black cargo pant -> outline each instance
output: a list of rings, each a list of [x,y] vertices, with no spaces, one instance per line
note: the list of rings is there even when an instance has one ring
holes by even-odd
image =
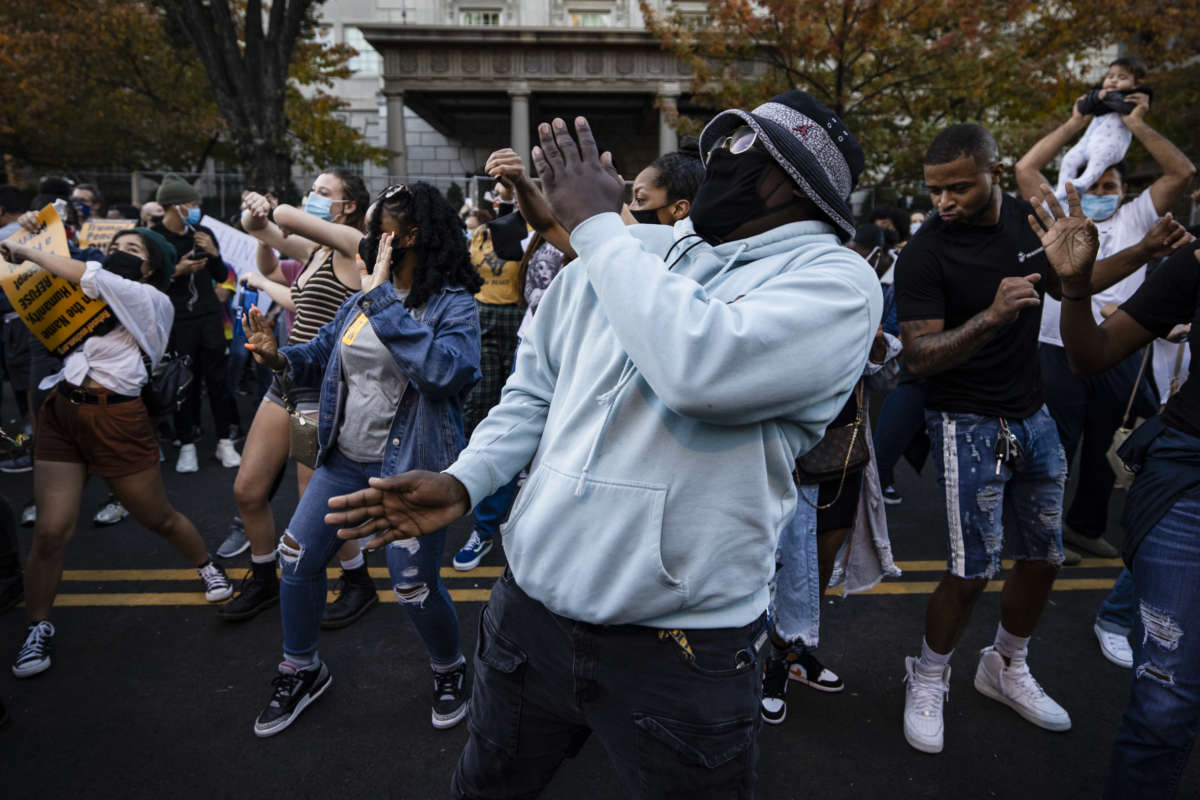
[[[669,632],[641,626],[598,626],[557,616],[522,591],[506,569],[482,614],[474,663],[475,679],[469,714],[469,738],[452,780],[453,796],[475,800],[537,797],[565,758],[575,755],[592,732],[596,734],[632,795],[637,798],[753,798],[761,684],[759,653],[766,640],[765,615],[746,627]]]

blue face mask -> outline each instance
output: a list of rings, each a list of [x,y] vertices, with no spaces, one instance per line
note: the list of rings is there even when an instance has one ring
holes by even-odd
[[[1092,220],[1105,220],[1114,214],[1119,204],[1120,195],[1097,195],[1086,193],[1081,196],[1081,207],[1084,214]]]
[[[310,214],[326,221],[333,221],[333,215],[331,210],[333,201],[329,198],[315,193],[310,192],[305,199],[304,210]]]
[[[198,224],[201,220],[203,213],[199,207],[191,207],[186,209],[184,220],[188,225],[194,226]]]

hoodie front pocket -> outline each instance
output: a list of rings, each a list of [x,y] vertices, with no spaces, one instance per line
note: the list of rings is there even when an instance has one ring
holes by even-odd
[[[543,463],[532,474],[503,532],[504,549],[520,586],[557,613],[580,620],[615,624],[649,619],[679,611],[687,600],[687,585],[667,572],[660,555],[667,485],[587,478],[582,495],[577,494],[580,476],[555,469]]]

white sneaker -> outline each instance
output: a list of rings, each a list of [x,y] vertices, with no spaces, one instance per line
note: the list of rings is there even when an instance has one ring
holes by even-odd
[[[43,620],[29,627],[27,636],[12,667],[12,673],[19,678],[27,678],[45,671],[51,666],[51,652],[53,648],[52,640],[55,632],[54,626],[49,622]]]
[[[974,680],[975,688],[982,694],[1007,705],[1028,721],[1047,730],[1064,732],[1072,727],[1069,715],[1059,704],[1047,695],[1032,675],[1024,658],[1014,659],[1006,666],[1003,657],[991,645],[981,651],[981,657]]]
[[[1129,670],[1133,665],[1133,658],[1131,646],[1127,636],[1105,630],[1097,622],[1093,629],[1097,637],[1103,656],[1112,663]]]
[[[906,656],[906,692],[903,729],[906,741],[914,748],[922,752],[936,754],[942,751],[944,738],[943,705],[948,701],[949,683],[951,669],[947,664],[940,678],[930,678],[921,674],[917,668],[918,658]]]
[[[196,449],[194,444],[181,445],[175,469],[179,473],[193,473],[198,471],[198,463]]]
[[[207,565],[196,570],[205,584],[205,599],[209,602],[219,602],[227,599],[233,595],[233,589],[223,569],[211,561]]]
[[[216,455],[224,468],[234,468],[240,466],[241,462],[241,457],[235,448],[234,443],[232,439],[222,439],[217,442]]]

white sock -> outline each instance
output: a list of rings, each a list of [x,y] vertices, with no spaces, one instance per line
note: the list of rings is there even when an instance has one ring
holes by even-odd
[[[357,569],[361,567],[365,564],[365,560],[361,550],[354,555],[354,557],[348,560],[341,560],[340,564],[343,569],[348,571]]]
[[[441,664],[431,661],[431,667],[435,673],[447,673],[455,670],[465,663],[465,658],[461,653],[458,658],[453,662],[448,664]]]
[[[276,562],[276,554],[274,550],[268,553],[263,555],[256,555],[251,552],[251,563],[264,564]]]
[[[1019,659],[1023,660],[1027,656],[1028,646],[1031,637],[1022,637],[1014,635],[1005,630],[1001,622],[997,628],[997,632],[993,646],[997,652],[1007,660]]]
[[[284,653],[283,661],[281,667],[289,668],[297,672],[315,669],[319,664],[318,652],[315,649],[312,653],[299,655],[295,654]]]
[[[931,648],[927,641],[923,639],[921,655],[917,663],[918,670],[924,674],[941,677],[953,654],[953,648],[949,653],[943,654],[938,653]]]

